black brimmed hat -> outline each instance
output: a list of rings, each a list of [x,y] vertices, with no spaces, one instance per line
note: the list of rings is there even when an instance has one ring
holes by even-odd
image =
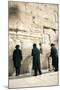
[[[17,45],[16,44],[15,48],[19,48],[21,46]]]
[[[55,44],[53,43],[51,43],[51,46],[55,46]]]

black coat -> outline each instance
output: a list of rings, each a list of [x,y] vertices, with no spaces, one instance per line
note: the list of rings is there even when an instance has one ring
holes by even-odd
[[[13,52],[13,62],[15,67],[20,67],[21,65],[22,55],[22,51],[19,49],[15,49]]]
[[[54,47],[51,48],[51,53],[52,61],[52,65],[56,66],[58,64],[58,60],[57,49]]]
[[[36,67],[40,68],[40,52],[38,48],[33,48],[32,50],[33,62],[33,69],[38,68]]]

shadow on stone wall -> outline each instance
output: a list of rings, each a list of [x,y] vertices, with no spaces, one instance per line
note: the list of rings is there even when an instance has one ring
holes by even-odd
[[[31,56],[27,56],[22,62],[21,68],[21,72],[22,74],[27,73],[28,73],[32,70],[30,69],[32,68],[31,63],[32,65],[32,60]],[[29,66],[31,66],[31,67],[30,68]]]
[[[31,72],[32,66],[32,60],[31,56],[27,56],[23,61],[22,59],[21,66],[21,74],[27,73]],[[15,71],[14,64],[13,66],[13,61],[12,57],[9,57],[9,76],[12,76]]]
[[[9,72],[8,70],[9,74],[8,72],[9,76],[13,76],[12,75],[15,70],[13,63],[12,56],[9,56],[8,68]]]

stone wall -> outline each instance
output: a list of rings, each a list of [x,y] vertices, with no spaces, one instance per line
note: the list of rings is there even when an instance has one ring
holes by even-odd
[[[41,68],[48,68],[48,57],[50,50],[50,43],[54,42],[58,47],[58,33],[57,35],[58,29],[58,5],[54,4],[56,5],[52,4],[47,4],[31,3],[27,3],[23,2],[23,3],[21,2],[9,1],[9,72],[11,76],[14,71],[14,68],[12,58],[13,51],[15,47],[16,44],[19,44],[23,54],[23,58],[21,68],[21,73],[26,73],[31,72],[32,66],[32,61],[31,52],[33,43],[36,43],[39,49],[39,43],[42,43],[43,54],[42,52],[40,59],[41,57]]]

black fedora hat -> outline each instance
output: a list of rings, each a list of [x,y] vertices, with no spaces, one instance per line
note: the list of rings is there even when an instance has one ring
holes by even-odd
[[[19,48],[20,46],[21,45],[16,45],[15,48]]]

